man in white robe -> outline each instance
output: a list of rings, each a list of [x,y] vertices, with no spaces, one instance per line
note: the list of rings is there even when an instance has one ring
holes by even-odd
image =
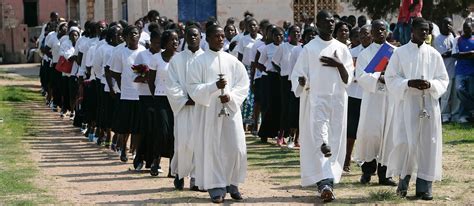
[[[362,51],[358,56],[356,64],[356,73],[358,84],[362,87],[363,91],[360,112],[360,117],[357,132],[358,143],[356,145],[355,159],[364,162],[361,167],[363,173],[360,179],[361,184],[366,184],[370,182],[372,174],[377,171],[378,178],[381,185],[387,185],[396,186],[397,184],[393,181],[391,177],[386,178],[386,169],[388,154],[391,150],[392,145],[391,121],[393,114],[393,100],[391,100],[385,85],[383,72],[377,72],[371,73],[364,71],[382,46],[384,44],[389,44],[386,40],[387,35],[385,22],[381,20],[372,20],[371,32],[374,42]]]
[[[199,124],[198,117],[198,111],[196,110],[195,103],[189,96],[186,86],[186,76],[191,65],[197,57],[204,53],[200,46],[200,29],[195,26],[188,26],[186,30],[184,38],[187,46],[183,51],[175,55],[170,62],[168,73],[169,82],[166,80],[167,96],[174,115],[174,135],[175,139],[174,144],[174,154],[171,163],[171,173],[176,176],[174,184],[176,189],[183,189],[184,185],[184,177],[191,176],[190,190],[197,190],[195,183],[194,174],[192,174],[194,167],[193,159],[194,155],[195,136],[193,134],[199,133],[199,127],[192,127]]]
[[[317,23],[320,34],[309,43],[305,45],[295,65],[292,75],[292,79],[298,79],[302,76],[310,82],[310,112],[311,136],[301,136],[301,170],[302,186],[308,186],[316,183],[321,194],[321,198],[325,201],[331,201],[335,199],[333,192],[333,185],[340,181],[345,156],[346,140],[347,102],[347,98],[346,88],[348,84],[352,79],[354,69],[351,55],[347,46],[332,38],[332,34],[334,29],[334,19],[329,12],[323,10],[317,14]],[[321,152],[328,152],[322,149],[328,146],[332,149],[332,156],[325,155]],[[300,83],[298,87],[302,87],[306,85]]]
[[[203,112],[198,121],[204,124],[201,133],[193,135],[195,139],[195,149],[196,185],[200,188],[207,189],[211,197],[212,202],[219,203],[223,202],[226,193],[230,193],[232,198],[236,200],[242,200],[241,194],[238,189],[238,185],[244,182],[246,176],[247,160],[245,137],[240,107],[247,96],[249,88],[249,79],[244,65],[233,56],[221,50],[224,43],[224,32],[221,27],[213,25],[206,30],[206,39],[209,44],[209,50],[197,58],[188,70],[187,87],[190,96],[195,102],[197,108],[202,108]],[[228,115],[219,116],[224,105],[227,109]],[[224,80],[215,81],[219,78],[218,74],[224,74]]]
[[[402,197],[406,196],[411,175],[416,175],[416,196],[426,200],[432,200],[432,181],[441,180],[442,170],[442,129],[439,99],[447,89],[449,78],[441,56],[434,48],[423,42],[428,35],[429,25],[423,18],[414,18],[412,25],[412,40],[394,52],[387,67],[385,78],[388,90],[398,101],[394,114],[394,146],[388,160],[387,177],[394,176],[401,176],[397,191]]]

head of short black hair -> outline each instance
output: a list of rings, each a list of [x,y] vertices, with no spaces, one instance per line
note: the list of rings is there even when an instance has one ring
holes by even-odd
[[[109,42],[114,38],[117,33],[118,30],[120,30],[120,27],[116,25],[112,26],[107,29],[106,30],[106,37],[105,37],[107,42]]]
[[[199,26],[196,24],[192,24],[188,26],[186,26],[185,30],[185,34],[186,34],[192,30],[192,29],[196,29],[197,30],[199,34],[201,34],[201,30]]]
[[[74,27],[79,27],[79,23],[75,20],[70,20],[67,25],[68,25],[68,31],[71,27],[76,26]]]
[[[360,27],[357,27],[353,28],[351,31],[350,29],[349,38],[353,38],[354,36],[360,32]]]
[[[50,18],[57,17],[59,17],[59,13],[55,11],[54,11],[50,13]]]
[[[133,30],[135,29],[139,30],[137,29],[139,28],[134,25],[130,25],[126,27],[123,31],[123,36],[127,36],[130,35]]]
[[[267,19],[262,19],[259,24],[259,28],[264,28],[270,24],[270,21]]]
[[[150,41],[151,39],[155,39],[157,38],[161,40],[161,32],[160,32],[156,30],[151,30],[150,33]]]
[[[254,14],[247,10],[247,11],[244,12],[244,17],[250,16],[251,17],[255,16],[254,15]]]
[[[302,36],[303,39],[308,35],[311,33],[319,34],[318,33],[318,31],[316,27],[310,26],[306,28],[303,33]]]
[[[428,23],[424,18],[420,17],[417,17],[413,19],[412,24],[412,28],[417,28],[424,24],[428,24]]]
[[[347,26],[349,31],[353,30],[352,29],[352,26],[348,23],[344,21],[342,21],[338,22],[335,26],[333,36],[336,37],[337,33],[342,27],[342,26],[346,25]]]
[[[164,29],[167,30],[178,30],[178,25],[175,23],[169,22],[166,24],[165,25]]]
[[[161,33],[163,32],[162,29],[162,28],[158,23],[154,22],[153,22],[148,25],[148,29],[150,32],[155,30],[156,31],[157,31]]]
[[[213,20],[208,20],[210,21],[207,21],[205,25],[206,29],[214,25],[218,25],[218,23],[217,22]]]
[[[224,27],[224,31],[226,31],[228,28],[233,27],[235,28],[233,29],[236,29],[235,25],[231,24],[229,24]]]
[[[316,17],[316,21],[319,22],[327,18],[327,17],[331,17],[333,15],[327,10],[323,10],[319,11]]]
[[[148,19],[150,19],[155,16],[160,16],[160,13],[156,10],[150,10],[147,14]]]
[[[294,31],[298,28],[300,28],[300,26],[296,24],[291,25],[288,29],[288,33],[292,33]]]
[[[171,39],[173,33],[177,34],[175,30],[165,30],[161,35],[161,42],[160,40],[161,48],[164,49],[165,49],[167,45]]]
[[[126,28],[128,26],[128,22],[127,21],[122,19],[123,20],[119,20],[119,24],[123,27],[121,28]]]
[[[207,28],[206,29],[206,36],[210,36],[216,32],[217,32],[219,28],[222,29],[222,27],[218,25],[213,25]]]

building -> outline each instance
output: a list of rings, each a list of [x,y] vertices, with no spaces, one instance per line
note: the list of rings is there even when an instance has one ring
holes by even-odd
[[[32,47],[30,39],[35,36],[39,36],[39,32],[41,29],[41,25],[49,21],[49,16],[51,11],[55,11],[62,15],[66,14],[66,0],[0,0],[0,11],[1,15],[0,20],[0,63],[15,63],[26,62],[26,53],[29,47]]]
[[[165,16],[176,21],[185,21],[189,20],[202,21],[206,21],[210,15],[216,17],[219,21],[223,22],[230,17],[234,17],[241,19],[245,10],[254,13],[256,19],[269,19],[272,23],[282,24],[284,20],[300,21],[303,13],[307,14],[314,17],[317,11],[324,9],[328,9],[336,12],[342,15],[353,14],[359,15],[351,5],[350,0],[249,0],[69,0],[68,12],[68,16],[75,19],[79,19],[82,24],[89,19],[113,21],[124,19],[133,22],[142,17],[150,10],[154,9],[159,11],[161,16]]]

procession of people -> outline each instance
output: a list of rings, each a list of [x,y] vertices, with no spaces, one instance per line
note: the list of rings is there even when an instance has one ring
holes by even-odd
[[[206,22],[175,22],[160,15],[158,11],[153,10],[132,24],[123,20],[112,22],[88,20],[82,28],[77,21],[61,19],[58,13],[53,12],[38,41],[42,55],[40,75],[42,89],[47,105],[62,118],[77,126],[88,140],[117,152],[122,163],[133,159],[133,168],[138,171],[148,168],[152,177],[163,173],[161,161],[170,160],[167,176],[174,179],[174,188],[182,191],[188,177],[190,191],[208,192],[212,203],[223,203],[228,192],[233,200],[240,201],[244,199],[239,186],[245,182],[247,170],[246,138],[259,138],[261,142],[299,150],[302,187],[316,185],[318,194],[325,203],[336,199],[334,187],[343,178],[342,173],[351,173],[351,160],[361,165],[360,184],[368,184],[376,173],[378,184],[390,187],[401,197],[407,197],[410,180],[416,178],[416,197],[425,200],[433,200],[432,183],[442,178],[442,123],[451,122],[465,123],[471,121],[474,102],[474,20],[466,17],[461,34],[453,31],[451,18],[442,19],[438,35],[432,30],[434,23],[415,15],[409,18],[410,32],[408,41],[389,29],[389,23],[382,19],[367,20],[363,15],[356,24],[356,16],[340,17],[326,10],[318,11],[314,22],[287,22],[281,27],[265,19],[258,20],[248,11],[238,23],[234,17],[222,24],[213,16]]]

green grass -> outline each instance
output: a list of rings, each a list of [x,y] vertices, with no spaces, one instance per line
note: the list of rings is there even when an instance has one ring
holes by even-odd
[[[374,191],[370,191],[369,194],[369,199],[373,201],[393,201],[400,200],[400,199],[394,191],[395,190],[385,189],[379,189],[381,190]]]
[[[50,198],[46,195],[44,190],[36,187],[32,182],[38,173],[37,168],[33,161],[29,159],[27,150],[22,142],[22,138],[28,135],[28,128],[32,122],[28,120],[32,114],[30,110],[14,108],[14,104],[21,102],[31,101],[37,99],[39,95],[23,88],[5,87],[0,87],[0,118],[3,118],[3,123],[0,123],[0,201],[0,205],[4,204],[23,205],[42,204],[51,202]]]
[[[470,123],[471,124],[464,124],[450,123],[452,124],[447,124],[443,125],[443,139],[444,143],[449,144],[455,145],[460,144],[473,144],[474,142],[474,124]]]
[[[1,87],[0,88],[0,101],[13,102],[37,101],[41,100],[41,96],[37,94],[37,92],[20,87],[16,86],[3,86]]]

